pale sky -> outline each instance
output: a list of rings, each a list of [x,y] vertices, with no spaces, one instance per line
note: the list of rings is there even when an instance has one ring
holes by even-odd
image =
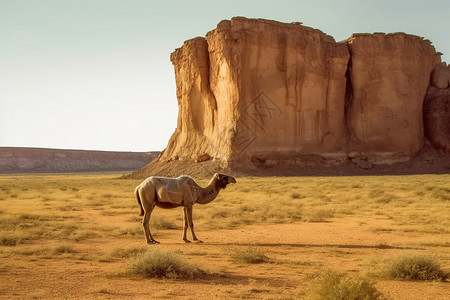
[[[164,149],[176,126],[177,108],[173,67],[169,59],[171,53],[188,39],[204,35],[222,20],[238,16],[269,19],[285,22],[302,22],[306,26],[317,28],[332,36],[338,41],[346,39],[353,33],[368,32],[403,32],[422,36],[432,41],[437,51],[443,52],[443,61],[450,59],[450,0],[444,0],[302,0],[252,1],[234,0],[230,1],[146,0],[0,0],[0,146],[40,147],[70,149],[126,151],[159,151]]]

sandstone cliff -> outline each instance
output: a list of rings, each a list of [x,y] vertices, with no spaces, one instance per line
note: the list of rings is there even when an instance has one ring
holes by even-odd
[[[424,123],[426,136],[432,143],[436,147],[445,153],[450,154],[450,66],[441,65],[436,68],[432,74],[432,83],[428,90],[424,105]]]
[[[50,172],[54,173],[63,172],[81,172],[104,171],[128,171],[143,167],[154,159],[160,152],[150,152],[146,153],[140,152],[121,152],[99,151],[71,150],[36,148],[4,147],[0,147],[0,173]]]
[[[410,160],[420,152],[424,145],[424,133],[422,108],[432,72],[440,87],[448,86],[448,76],[440,68],[440,56],[428,40],[403,33],[389,34],[356,34],[345,41],[337,43],[333,38],[318,30],[295,23],[289,24],[259,19],[239,18],[222,21],[206,36],[187,41],[170,56],[175,69],[179,112],[176,130],[163,153],[151,164],[135,175],[143,176],[155,173],[167,174],[164,168],[170,165],[179,173],[191,173],[195,169],[210,170],[224,168],[255,171],[259,168],[279,166],[330,166],[341,165],[351,161],[364,168],[372,168],[373,164],[392,163]],[[443,125],[429,125],[433,128],[443,128]]]
[[[378,161],[407,160],[414,156],[423,148],[424,136],[422,121],[422,106],[430,80],[430,75],[434,67],[440,63],[440,57],[430,43],[422,38],[401,33],[393,34],[378,34],[363,34],[353,35],[347,42],[351,55],[349,74],[349,84],[352,92],[346,100],[348,108],[347,112],[349,135],[350,139],[349,148],[351,155],[371,157],[376,157]]]

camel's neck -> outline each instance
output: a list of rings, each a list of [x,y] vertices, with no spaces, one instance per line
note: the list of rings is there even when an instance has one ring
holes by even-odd
[[[217,178],[214,176],[209,183],[207,187],[201,189],[199,197],[197,197],[197,199],[196,203],[203,204],[207,204],[211,202],[216,198],[219,193],[220,189],[217,184]]]

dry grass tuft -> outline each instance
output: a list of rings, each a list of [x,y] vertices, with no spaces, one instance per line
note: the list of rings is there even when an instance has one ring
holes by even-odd
[[[135,257],[145,252],[146,252],[147,249],[145,248],[131,248],[127,249],[121,248],[117,248],[113,250],[112,250],[109,255],[113,258],[121,258],[119,259]]]
[[[232,255],[231,258],[232,256],[233,261],[240,263],[257,264],[264,263],[268,263],[270,260],[261,250],[256,247],[252,246],[244,250],[235,251]]]
[[[59,255],[69,253],[78,253],[78,251],[71,245],[66,244],[62,244],[57,246],[52,250],[53,254]]]
[[[166,230],[179,229],[179,225],[178,227],[173,220],[170,217],[158,215],[156,215],[152,217],[150,226],[151,226],[152,229]]]
[[[164,251],[160,249],[147,250],[145,253],[139,255],[132,260],[130,270],[132,274],[138,275],[149,278],[167,278],[171,279],[190,278],[198,277],[206,272],[190,264],[182,257],[174,252]]]
[[[437,281],[444,281],[448,278],[448,274],[443,271],[438,261],[434,258],[429,256],[417,254],[402,254],[397,257],[392,259],[387,262],[382,271],[382,276],[386,277],[390,279],[401,280]]]
[[[327,221],[327,219],[333,218],[334,214],[333,210],[329,209],[312,209],[304,212],[303,218],[305,221],[312,222],[323,222]]]
[[[0,246],[14,246],[25,243],[27,237],[22,234],[14,232],[10,233],[0,233]]]
[[[331,270],[326,270],[317,278],[312,287],[308,292],[305,299],[312,300],[346,300],[355,299],[376,300],[383,299],[381,294],[374,286],[372,281],[364,277],[354,275],[354,276],[347,275]]]

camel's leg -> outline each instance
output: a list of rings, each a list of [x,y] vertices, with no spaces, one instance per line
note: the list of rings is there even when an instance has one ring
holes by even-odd
[[[141,191],[139,192],[140,196],[144,210],[144,215],[142,224],[143,226],[147,244],[152,244],[159,243],[152,236],[150,230],[150,220],[151,214],[156,204],[154,200],[154,199],[145,198],[145,194]]]
[[[154,239],[151,234],[150,230],[149,225],[151,214],[152,211],[148,210],[149,211],[145,211],[143,220],[142,224],[143,224],[146,240],[148,244],[151,244],[160,243]]]
[[[185,207],[187,217],[189,226],[190,227],[193,239],[193,241],[197,242],[202,243],[202,241],[198,240],[194,232],[194,227],[192,215],[192,206],[187,206],[189,207]]]
[[[186,243],[190,243],[190,242],[187,238],[188,219],[187,214],[187,209],[185,206],[183,210],[184,212],[184,216],[183,233],[182,238]]]

